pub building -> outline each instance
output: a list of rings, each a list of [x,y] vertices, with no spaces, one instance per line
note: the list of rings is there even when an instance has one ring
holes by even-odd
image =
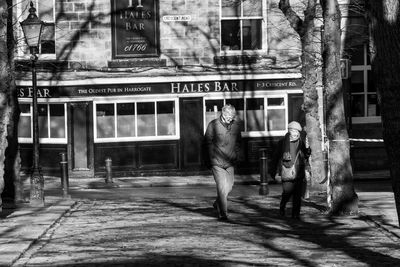
[[[59,175],[60,152],[67,154],[70,177],[103,177],[105,173],[105,160],[111,157],[114,176],[167,175],[186,175],[208,172],[204,165],[203,136],[208,123],[219,116],[223,105],[228,104],[235,106],[242,129],[244,161],[238,167],[238,173],[258,173],[260,149],[265,148],[270,158],[274,144],[287,132],[287,123],[295,119],[304,125],[304,115],[301,109],[302,99],[300,64],[300,42],[274,1],[264,0],[210,0],[206,1],[194,0],[99,0],[95,1],[75,0],[33,1],[38,17],[45,23],[41,38],[37,66],[38,110],[40,147],[40,165],[44,175]],[[29,52],[21,41],[16,52],[17,84],[20,109],[19,140],[23,171],[29,172],[32,160],[32,79],[30,75]],[[362,89],[366,80],[357,78],[358,88],[352,97],[357,104],[363,104],[360,110],[364,125],[375,125],[379,122],[377,105],[369,101],[374,91]],[[22,0],[17,3],[16,16],[22,20],[26,17],[30,1]],[[323,107],[321,87],[319,91],[321,115]],[[368,160],[358,162],[359,166],[368,165]],[[372,121],[364,114],[364,110],[374,117]],[[17,29],[18,41],[23,34]]]

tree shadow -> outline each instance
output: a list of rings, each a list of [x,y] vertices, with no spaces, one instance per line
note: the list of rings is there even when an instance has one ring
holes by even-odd
[[[228,223],[235,227],[251,227],[252,232],[262,237],[263,241],[256,243],[261,246],[278,253],[283,256],[295,260],[303,266],[318,266],[311,258],[307,259],[298,257],[296,251],[276,246],[270,241],[278,236],[285,237],[296,237],[295,239],[313,246],[318,246],[320,251],[324,251],[333,249],[359,262],[374,266],[379,263],[380,265],[389,266],[398,264],[399,259],[376,251],[363,242],[357,245],[349,241],[364,235],[368,240],[367,232],[371,230],[367,224],[343,232],[343,228],[350,227],[346,218],[340,217],[327,217],[321,213],[323,206],[316,204],[312,205],[308,204],[313,210],[312,218],[305,220],[296,220],[287,218],[283,218],[278,214],[278,210],[261,204],[253,199],[249,198],[239,198],[232,201],[237,203],[241,206],[233,205],[231,213],[233,218]],[[201,208],[193,207],[193,203],[179,203],[172,201],[158,200],[165,204],[180,208],[189,212],[199,213],[205,216],[214,216],[212,208]],[[252,241],[245,236],[238,236],[232,235],[232,239]],[[354,223],[358,222],[363,223],[365,218],[361,217],[351,217]],[[396,244],[390,244],[382,243],[387,248],[394,248]],[[277,228],[276,225],[283,225],[287,228]]]

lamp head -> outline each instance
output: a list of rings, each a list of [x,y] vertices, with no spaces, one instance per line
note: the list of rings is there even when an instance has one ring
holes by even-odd
[[[37,17],[36,13],[36,9],[31,1],[30,3],[29,14],[27,18],[23,21],[20,23],[25,37],[26,42],[29,47],[31,51],[31,53],[38,50],[38,48],[43,27],[43,22]]]

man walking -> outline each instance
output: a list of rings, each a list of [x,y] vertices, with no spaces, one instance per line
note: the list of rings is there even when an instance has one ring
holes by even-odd
[[[236,112],[234,106],[227,104],[222,109],[222,113],[220,117],[210,122],[207,128],[205,135],[209,159],[217,190],[217,198],[213,205],[218,211],[218,218],[225,221],[228,220],[228,207],[227,198],[232,189],[234,182],[234,165],[238,162],[240,150],[241,134],[240,124],[235,120]]]

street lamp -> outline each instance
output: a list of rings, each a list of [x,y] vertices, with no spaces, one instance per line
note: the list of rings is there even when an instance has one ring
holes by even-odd
[[[43,27],[43,22],[36,16],[36,11],[31,0],[30,5],[29,14],[27,18],[20,23],[25,37],[26,42],[29,47],[31,55],[30,57],[32,69],[32,76],[33,98],[32,102],[33,110],[33,163],[31,177],[30,200],[30,206],[44,206],[44,178],[40,172],[39,161],[39,136],[38,117],[37,94],[36,67],[35,65],[38,58],[37,54],[41,35]]]

